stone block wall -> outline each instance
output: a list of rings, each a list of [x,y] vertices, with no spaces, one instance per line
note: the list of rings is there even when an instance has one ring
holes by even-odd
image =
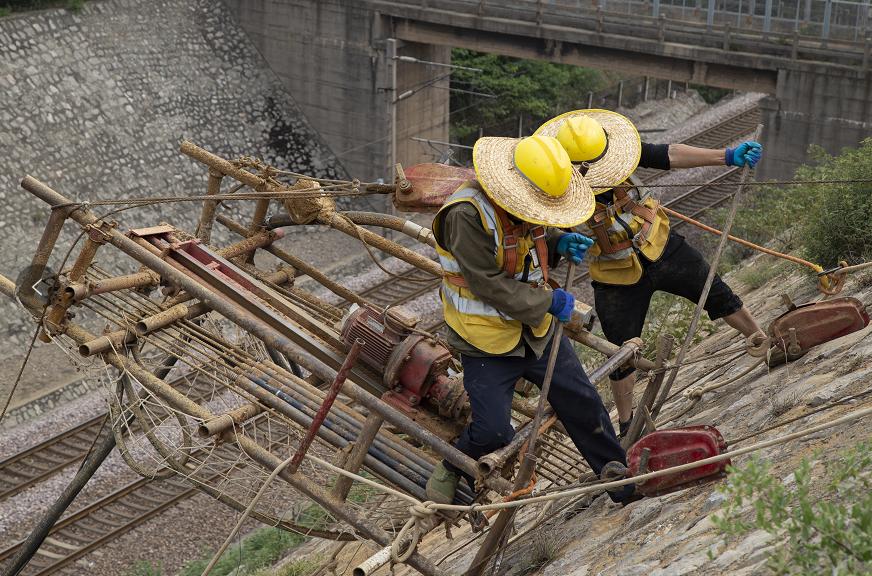
[[[292,170],[324,177],[346,177],[346,170],[310,124],[286,89],[221,2],[205,0],[108,0],[88,2],[81,13],[52,10],[0,18],[0,272],[14,279],[33,254],[49,210],[18,186],[24,174],[32,174],[71,198],[82,201],[115,198],[205,193],[206,169],[178,152],[179,141],[186,138],[222,156],[254,155]],[[123,228],[147,225],[166,219],[190,227],[199,212],[199,205],[169,204],[123,212],[115,216]],[[6,352],[19,352],[32,327],[16,304],[0,297],[0,338]],[[70,225],[56,252],[65,251],[75,230]],[[95,213],[105,213],[109,208],[94,206]]]

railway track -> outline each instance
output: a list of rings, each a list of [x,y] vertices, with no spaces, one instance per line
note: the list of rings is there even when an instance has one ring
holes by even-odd
[[[134,481],[80,510],[65,517],[57,523],[28,565],[20,572],[20,576],[45,576],[61,570],[85,555],[127,532],[182,500],[196,494],[198,490],[177,476],[164,480],[154,481],[144,478]],[[20,548],[22,540],[0,551],[0,565],[10,560]]]
[[[59,521],[21,576],[45,576],[61,571],[77,560],[180,502],[198,493],[197,489],[178,477],[162,480],[140,479],[130,483]],[[10,497],[48,478],[84,458],[99,434],[111,433],[110,428],[102,426],[106,417],[104,413],[47,440],[24,450],[0,462],[0,500]],[[361,294],[380,306],[397,305],[411,300],[438,287],[439,280],[417,269],[411,269],[365,290]],[[0,551],[0,565],[12,558],[22,543],[17,542]],[[197,390],[189,397],[204,396],[213,390],[210,385],[207,389]],[[433,329],[441,326],[441,320]]]
[[[63,518],[55,524],[44,542],[28,564],[17,576],[47,576],[69,568],[71,564],[89,553],[114,540],[178,503],[202,492],[182,477],[175,475],[165,479],[140,478],[127,484],[83,508]],[[260,436],[269,438],[269,446],[285,444],[289,435],[272,429],[264,418],[260,418],[255,425]],[[0,570],[18,552],[23,540],[0,549]],[[229,460],[226,467],[215,470],[214,478],[227,476],[238,466],[237,462]],[[190,456],[197,458],[206,455],[196,451]]]
[[[68,466],[78,462],[84,458],[97,439],[98,434],[111,434],[111,427],[103,425],[109,414],[105,412],[87,421],[0,461],[0,501],[13,496],[61,471]],[[211,385],[198,385],[196,379],[192,386],[181,388],[189,380],[182,378],[175,382],[189,397],[196,400],[206,398],[215,390]]]
[[[759,124],[761,116],[759,107],[756,106],[738,113],[714,125],[704,129],[680,142],[684,144],[706,148],[722,148],[741,137],[753,133],[755,127]],[[647,168],[638,168],[634,174],[644,182],[650,183],[655,181],[664,175],[665,171]]]

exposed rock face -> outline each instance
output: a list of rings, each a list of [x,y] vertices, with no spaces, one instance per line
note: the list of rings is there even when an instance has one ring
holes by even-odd
[[[71,198],[84,201],[111,198],[198,194],[206,192],[206,170],[177,151],[181,139],[188,139],[222,156],[257,155],[272,164],[321,177],[345,177],[344,169],[310,126],[291,97],[220,2],[201,0],[111,0],[87,3],[80,14],[55,9],[0,19],[0,230],[0,272],[14,278],[31,257],[48,213],[46,207],[18,187],[19,180],[30,173]],[[115,216],[128,226],[152,224],[164,219],[189,229],[200,209],[190,204],[164,204]],[[0,304],[0,335],[8,350],[29,340],[29,329],[20,310],[5,297]],[[56,252],[64,252],[72,236],[65,236]],[[94,207],[96,213],[108,212],[108,207]]]

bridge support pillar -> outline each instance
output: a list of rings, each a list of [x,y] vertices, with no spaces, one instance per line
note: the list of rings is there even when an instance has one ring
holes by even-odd
[[[392,89],[391,61],[387,58],[387,39],[392,37],[390,19],[381,16],[366,3],[355,0],[224,0],[231,12],[304,112],[310,123],[336,155],[350,176],[369,181],[390,177],[391,127],[391,105],[396,96]],[[426,145],[409,141],[410,136],[446,141],[448,134],[447,120],[449,95],[446,78],[397,103],[397,161],[407,164],[430,159]],[[398,61],[396,94],[400,94],[445,74],[447,68]],[[398,42],[398,54],[429,61],[449,63],[450,48]]]
[[[872,75],[852,70],[841,70],[823,66],[804,70],[779,70],[775,97],[768,97],[763,104],[765,162],[761,163],[759,178],[790,178],[797,167],[807,161],[809,145],[818,145],[833,155],[844,147],[856,147],[861,140],[872,135]]]

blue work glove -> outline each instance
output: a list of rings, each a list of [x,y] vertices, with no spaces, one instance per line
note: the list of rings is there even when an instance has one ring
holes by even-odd
[[[557,252],[564,257],[571,258],[575,264],[580,264],[589,248],[593,245],[594,241],[586,236],[578,233],[565,233],[558,240],[556,248]]]
[[[560,288],[556,288],[552,294],[552,302],[548,312],[554,315],[560,321],[565,323],[570,321],[574,305],[575,299],[573,295]]]
[[[735,148],[727,148],[725,151],[725,164],[728,166],[737,166],[742,167],[747,165],[752,168],[755,166],[762,156],[762,145],[754,141],[747,141],[742,143]]]

